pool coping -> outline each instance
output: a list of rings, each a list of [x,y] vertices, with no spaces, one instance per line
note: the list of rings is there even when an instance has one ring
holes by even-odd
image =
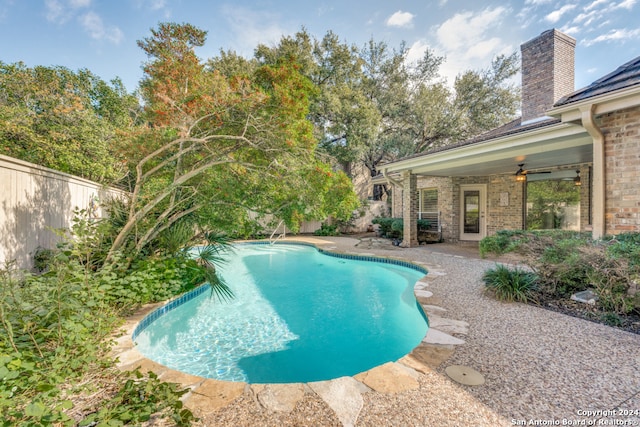
[[[284,240],[281,244],[298,244],[315,247],[319,251],[330,256],[383,262],[388,261],[427,273],[414,284],[414,294],[429,323],[428,331],[422,341],[408,354],[394,362],[389,362],[352,376],[310,383],[266,384],[252,384],[219,380],[196,376],[171,369],[147,358],[137,350],[134,336],[160,316],[192,298],[206,291],[207,285],[163,302],[143,306],[131,316],[127,317],[120,336],[116,338],[111,353],[116,360],[116,366],[122,370],[139,370],[144,373],[154,371],[162,381],[177,383],[190,391],[182,397],[184,404],[198,416],[206,415],[226,406],[245,393],[253,394],[266,409],[277,410],[292,407],[291,401],[298,401],[307,392],[317,393],[334,411],[343,424],[348,425],[354,423],[360,409],[345,409],[341,403],[345,396],[336,399],[324,391],[333,384],[342,383],[347,393],[356,394],[371,390],[384,393],[395,393],[418,388],[417,372],[425,373],[436,368],[451,356],[456,346],[466,343],[462,338],[467,334],[468,323],[444,317],[445,309],[440,306],[440,300],[429,290],[430,282],[442,274],[437,267],[396,257],[383,256],[360,252],[338,251],[333,242],[319,239],[298,238]],[[270,244],[262,241],[240,241],[237,243]],[[158,313],[156,317],[141,325],[154,312]]]

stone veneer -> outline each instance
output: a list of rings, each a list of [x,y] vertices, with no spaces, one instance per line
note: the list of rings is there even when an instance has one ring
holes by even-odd
[[[606,223],[605,228],[606,234],[616,234],[632,231],[640,231],[640,107],[634,107],[599,116],[597,121],[605,140],[605,173],[606,181],[605,218]]]

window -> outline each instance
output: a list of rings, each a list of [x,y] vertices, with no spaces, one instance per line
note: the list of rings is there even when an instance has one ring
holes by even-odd
[[[580,187],[575,186],[573,177],[566,179],[538,180],[527,183],[526,229],[558,229],[580,231]]]
[[[438,204],[438,192],[437,188],[425,188],[420,191],[420,200],[419,219],[424,219],[430,221],[430,228],[433,230],[439,230],[440,226]]]

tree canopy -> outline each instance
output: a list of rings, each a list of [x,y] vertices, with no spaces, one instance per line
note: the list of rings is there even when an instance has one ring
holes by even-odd
[[[50,67],[38,66],[30,69],[21,63],[7,64],[0,62],[0,153],[103,183],[110,183],[122,177],[125,170],[122,163],[127,160],[118,156],[118,149],[128,129],[135,124],[139,111],[137,99],[126,91],[120,80],[107,83],[87,70],[72,71],[63,67]]]
[[[299,72],[300,65],[293,59],[284,58],[275,64],[257,66],[241,75],[222,72],[212,65],[205,67],[192,48],[204,42],[205,33],[190,25],[160,24],[151,37],[138,43],[149,56],[141,88],[149,119],[153,126],[139,138],[138,146],[148,145],[132,166],[131,196],[125,221],[112,246],[112,253],[125,248],[141,251],[174,225],[188,220],[196,230],[239,231],[232,228],[248,221],[251,212],[261,215],[270,214],[285,221],[294,231],[305,219],[325,219],[328,215],[347,219],[358,204],[349,180],[344,174],[334,171],[317,156],[312,124],[307,120],[310,99],[316,91],[312,82]]]
[[[330,31],[321,39],[313,39],[304,28],[293,36],[286,36],[274,47],[260,45],[256,50],[256,59],[261,63],[275,63],[279,58],[292,57],[298,59],[304,73],[317,85],[319,92],[312,100],[310,115],[321,148],[349,170],[349,164],[360,163],[368,168],[372,176],[377,175],[380,163],[464,140],[500,125],[514,118],[519,104],[519,92],[511,80],[518,70],[516,54],[496,57],[488,70],[469,70],[459,75],[451,87],[439,74],[439,69],[445,59],[436,55],[431,49],[426,49],[422,58],[414,63],[408,61],[409,50],[403,45],[393,50],[385,43],[372,40],[360,48],[342,41]]]

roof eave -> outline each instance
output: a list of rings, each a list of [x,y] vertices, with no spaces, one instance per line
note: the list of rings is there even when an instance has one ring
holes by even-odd
[[[547,114],[552,117],[560,118],[562,122],[572,122],[581,120],[581,110],[592,105],[595,105],[594,115],[599,115],[640,105],[640,84],[627,88],[595,96],[555,107],[547,111]]]
[[[569,123],[564,123],[560,122],[526,131],[500,137],[476,143],[453,148],[449,150],[433,153],[426,153],[425,155],[397,161],[380,166],[388,172],[398,172],[406,170],[417,170],[422,169],[429,164],[440,164],[446,162],[459,161],[462,159],[478,159],[487,154],[493,151],[497,151],[506,146],[513,147],[524,147],[536,143],[537,141],[584,133],[584,129]]]

